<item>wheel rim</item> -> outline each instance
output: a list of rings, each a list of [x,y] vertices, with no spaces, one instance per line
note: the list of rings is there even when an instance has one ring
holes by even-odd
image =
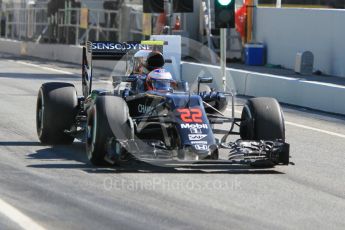
[[[89,160],[92,158],[95,147],[96,138],[97,122],[97,115],[96,110],[94,107],[91,112],[91,119],[88,120],[87,129],[87,142],[88,148],[87,155]]]
[[[254,128],[250,125],[250,121],[251,123],[253,118],[251,112],[247,104],[243,108],[243,113],[241,119],[242,117],[244,124],[245,122],[245,126],[241,126],[240,132],[241,134],[241,138],[244,139],[252,139],[253,137],[253,130],[250,129]]]
[[[44,102],[43,97],[42,90],[40,90],[40,94],[37,109],[36,122],[37,128],[37,132],[39,137],[41,137],[44,123]]]

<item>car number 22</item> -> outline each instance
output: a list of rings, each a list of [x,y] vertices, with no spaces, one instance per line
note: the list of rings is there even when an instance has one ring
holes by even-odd
[[[180,113],[180,117],[183,122],[188,123],[193,123],[191,122],[198,123],[202,123],[202,112],[200,108],[181,108],[183,109],[178,109],[176,110]]]

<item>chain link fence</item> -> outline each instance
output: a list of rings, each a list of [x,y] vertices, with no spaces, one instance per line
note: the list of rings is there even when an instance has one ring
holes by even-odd
[[[1,12],[1,35],[6,38],[22,40],[34,40],[38,38],[42,33],[44,31],[48,28],[47,15],[47,9],[37,8],[30,9],[26,9],[10,8],[5,11]]]
[[[1,12],[1,37],[18,40],[32,41],[42,43],[80,44],[88,40],[112,40],[117,41],[142,39],[142,12],[133,9],[129,7],[123,7],[118,10],[95,9],[81,8],[72,8],[60,9],[55,14],[48,16],[46,8],[18,8],[6,9]]]

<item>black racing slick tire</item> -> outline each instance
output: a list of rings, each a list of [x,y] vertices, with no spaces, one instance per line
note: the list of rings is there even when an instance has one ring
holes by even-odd
[[[129,140],[133,135],[133,129],[131,128],[130,121],[129,110],[127,104],[122,98],[114,96],[100,96],[97,97],[93,106],[87,111],[87,131],[86,150],[89,161],[96,166],[104,166],[110,164],[105,159],[108,149],[110,139],[123,140]]]
[[[65,132],[65,130],[70,130],[74,123],[78,110],[78,101],[76,89],[72,84],[60,82],[50,82],[42,85],[38,93],[36,111],[36,125],[38,137],[42,144],[56,145],[63,144],[70,144],[74,141],[74,137]]]
[[[261,98],[255,98],[249,99],[243,108],[241,118],[240,135],[242,140],[280,140],[285,141],[285,127],[283,113],[279,104],[277,100],[273,98],[267,98],[263,97]]]

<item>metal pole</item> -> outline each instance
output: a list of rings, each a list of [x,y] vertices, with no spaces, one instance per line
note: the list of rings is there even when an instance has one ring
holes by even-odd
[[[65,1],[64,20],[64,28],[63,26],[64,30],[64,33],[65,41],[63,42],[68,43],[68,30],[67,26],[68,16],[68,3],[69,2]]]
[[[5,33],[5,38],[7,39],[8,38],[9,28],[9,13],[7,10],[5,14],[6,14],[6,18]]]
[[[72,1],[68,1],[67,17],[67,32],[66,36],[67,40],[67,44],[71,43],[70,42],[70,31],[72,31],[72,26],[70,29],[71,21],[71,15]]]
[[[170,0],[169,3],[169,34],[172,35],[173,27],[173,4],[172,0]]]
[[[276,5],[277,8],[281,8],[281,0],[277,0]]]
[[[107,22],[107,28],[106,35],[107,39],[106,37],[107,40],[111,40],[110,38],[110,34],[109,30],[111,27],[110,23],[111,19],[110,21],[111,13],[109,11],[105,11],[105,15],[107,15],[107,20],[106,24]]]
[[[37,10],[35,9],[33,9],[33,31],[32,38],[34,38],[34,35],[35,37],[37,31],[39,31],[38,27],[40,26],[38,25],[37,24]]]
[[[101,12],[97,11],[97,20],[96,35],[96,40],[98,41],[99,40],[100,26],[100,13]]]
[[[11,24],[11,32],[9,36],[13,39],[13,35],[14,37],[13,32],[14,34],[15,20],[14,22],[15,18],[14,11],[12,11],[12,15],[10,16],[12,16],[12,20],[10,26]]]
[[[76,24],[75,31],[76,29],[75,38],[75,45],[80,45],[78,44],[79,42],[78,43],[79,38],[79,34],[80,18],[80,9],[79,9],[75,10],[75,11],[77,15],[76,16]]]
[[[221,55],[220,60],[221,74],[222,78],[223,90],[225,93],[226,89],[226,28],[221,28],[220,31],[220,53]]]
[[[249,0],[248,2],[247,11],[247,41],[246,39],[247,43],[253,42],[252,41],[252,36],[253,20],[253,9],[254,5],[253,4],[253,0]]]
[[[30,37],[30,31],[31,33],[30,26],[30,10],[28,9],[24,11],[24,14],[26,19],[26,23],[27,23],[25,27],[25,37],[28,38]]]
[[[117,41],[121,41],[123,40],[122,37],[123,36],[121,32],[122,31],[123,31],[124,24],[123,19],[125,19],[125,17],[123,15],[123,10],[118,10],[117,15],[116,13],[116,18],[119,18],[118,22],[116,24],[117,29],[118,27],[118,31],[117,31],[115,39],[119,40]],[[120,9],[123,9],[123,5],[122,8]]]
[[[2,37],[2,32],[3,34],[2,27],[2,23],[3,13],[1,10],[0,15],[0,37]]]

